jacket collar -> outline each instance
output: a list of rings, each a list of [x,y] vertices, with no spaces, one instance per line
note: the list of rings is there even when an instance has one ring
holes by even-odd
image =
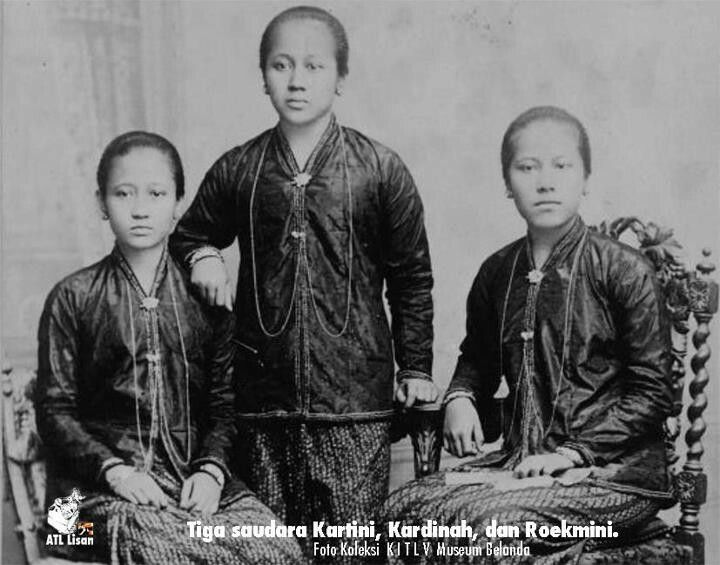
[[[304,171],[314,176],[322,167],[334,148],[340,133],[340,127],[333,113],[328,125],[318,141],[309,158]],[[285,171],[289,176],[293,177],[302,172],[299,167],[295,159],[294,155],[286,138],[278,123],[272,132],[272,140],[278,160]]]
[[[556,243],[546,261],[540,270],[545,271],[552,267],[567,257],[580,242],[588,229],[581,217],[577,215],[567,233]],[[530,238],[529,234],[526,238],[526,249],[529,265],[535,269]]]

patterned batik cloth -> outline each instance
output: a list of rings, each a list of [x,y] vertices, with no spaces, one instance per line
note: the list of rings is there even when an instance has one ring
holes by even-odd
[[[239,481],[232,481],[226,484],[218,511],[208,519],[177,507],[182,485],[176,478],[156,463],[150,475],[175,504],[165,509],[132,503],[114,495],[104,494],[89,496],[81,505],[80,516],[83,521],[93,522],[93,548],[78,546],[78,552],[63,552],[65,557],[98,560],[115,565],[171,564],[176,565],[288,565],[306,562],[296,538],[232,537],[232,526],[237,525],[270,525],[272,519],[279,524],[280,520]],[[208,543],[199,538],[190,536],[187,521],[201,520],[203,526],[225,526],[225,537],[217,537]]]
[[[529,548],[531,556],[509,555],[438,556],[434,554],[406,560],[415,563],[444,563],[562,565],[576,564],[583,551],[618,544],[627,539],[628,531],[643,525],[657,513],[661,506],[656,501],[634,494],[612,490],[586,479],[571,485],[533,486],[509,490],[488,484],[445,485],[445,473],[441,472],[406,484],[392,493],[381,510],[378,524],[383,525],[390,521],[398,521],[406,525],[424,525],[427,520],[436,520],[438,524],[452,526],[465,520],[477,535],[475,541],[465,538],[454,538],[418,540],[432,543],[443,542],[448,546],[478,547],[485,548],[489,542],[497,547],[500,540],[506,546],[518,546],[520,540]],[[619,533],[619,538],[577,538],[545,537],[524,538],[526,521],[534,521],[539,526],[560,526],[563,519],[569,525],[589,525],[592,519],[596,525],[606,526],[608,521],[612,521],[613,530]],[[519,525],[521,535],[518,539],[486,537],[486,527],[496,520],[497,525]],[[389,563],[403,563],[403,557],[390,557]]]
[[[388,421],[366,423],[350,422],[335,423],[327,422],[304,423],[284,421],[256,421],[241,421],[239,428],[240,447],[238,451],[240,475],[257,496],[288,525],[307,525],[309,538],[300,541],[308,555],[312,555],[312,521],[322,521],[331,525],[343,525],[356,521],[358,525],[368,525],[387,496],[389,488],[390,445]],[[338,555],[332,563],[358,562],[362,560],[342,557]],[[328,538],[322,542],[333,543],[337,541]]]

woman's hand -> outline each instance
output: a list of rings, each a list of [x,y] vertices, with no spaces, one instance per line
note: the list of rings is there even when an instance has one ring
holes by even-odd
[[[477,454],[484,441],[484,437],[478,414],[470,398],[459,397],[448,402],[445,408],[444,431],[444,448],[457,457]]]
[[[224,263],[219,257],[213,256],[208,256],[199,260],[193,265],[191,275],[191,283],[199,289],[204,300],[211,305],[222,306],[232,311],[234,300],[234,290],[231,283]]]
[[[197,511],[205,518],[209,517],[218,510],[222,489],[218,482],[207,473],[203,472],[196,472],[187,479],[185,481],[182,488],[179,507],[191,511]]]
[[[567,457],[558,453],[546,453],[548,454],[526,456],[514,469],[514,476],[517,478],[531,477],[543,475],[554,475],[571,468],[575,467],[575,464]]]
[[[404,404],[405,408],[413,406],[416,402],[423,403],[430,403],[435,401],[438,396],[438,390],[435,384],[431,381],[420,378],[405,378],[399,385],[395,393],[395,400],[400,403]]]
[[[133,503],[144,505],[150,505],[160,508],[166,508],[170,502],[169,497],[164,493],[153,479],[146,473],[138,471],[132,467],[124,465],[119,465],[109,469],[106,473],[105,477],[112,491],[119,496]]]

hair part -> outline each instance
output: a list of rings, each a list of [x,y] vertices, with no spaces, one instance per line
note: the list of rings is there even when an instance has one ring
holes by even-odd
[[[344,78],[349,72],[349,45],[347,35],[344,27],[338,19],[326,10],[311,6],[297,6],[283,11],[274,17],[266,27],[262,36],[260,46],[260,70],[265,74],[267,62],[276,30],[285,22],[300,20],[310,20],[325,24],[333,37],[335,45],[335,56],[338,74],[340,78]]]
[[[172,171],[176,189],[176,200],[180,200],[185,195],[184,184],[184,174],[181,160],[178,152],[174,145],[164,137],[154,133],[143,131],[130,131],[116,137],[109,143],[103,152],[98,167],[96,177],[98,188],[101,195],[105,198],[108,180],[113,166],[114,159],[128,154],[135,148],[153,148],[162,153],[168,160]]]
[[[509,182],[509,170],[515,154],[515,138],[520,132],[532,123],[543,121],[551,121],[569,125],[575,129],[578,135],[578,149],[583,163],[585,179],[589,176],[592,170],[591,159],[591,152],[589,138],[585,128],[578,118],[561,108],[553,106],[537,106],[529,109],[518,116],[508,127],[503,137],[501,149],[501,161],[503,177],[507,186]]]

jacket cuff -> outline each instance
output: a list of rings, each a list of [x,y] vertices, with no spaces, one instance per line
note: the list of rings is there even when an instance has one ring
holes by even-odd
[[[425,372],[411,369],[403,369],[397,372],[396,381],[399,383],[407,379],[420,379],[432,382],[433,381],[432,376]]]
[[[584,465],[591,466],[596,465],[596,460],[591,450],[584,445],[580,443],[572,441],[567,441],[557,448],[556,447],[556,451],[561,450],[571,450],[577,453],[582,458]]]
[[[126,464],[124,460],[118,457],[113,456],[113,457],[108,458],[103,461],[96,476],[96,482],[101,482],[104,478],[107,471],[112,468],[117,466]]]
[[[455,388],[447,391],[444,397],[442,402],[442,406],[445,407],[448,403],[457,398],[467,398],[476,406],[476,400],[474,392],[466,389],[460,388]]]
[[[217,457],[213,456],[206,456],[195,459],[191,464],[191,469],[194,471],[199,471],[204,464],[210,463],[215,465],[222,471],[224,476],[225,476],[226,482],[232,478],[232,474],[224,461]]]

